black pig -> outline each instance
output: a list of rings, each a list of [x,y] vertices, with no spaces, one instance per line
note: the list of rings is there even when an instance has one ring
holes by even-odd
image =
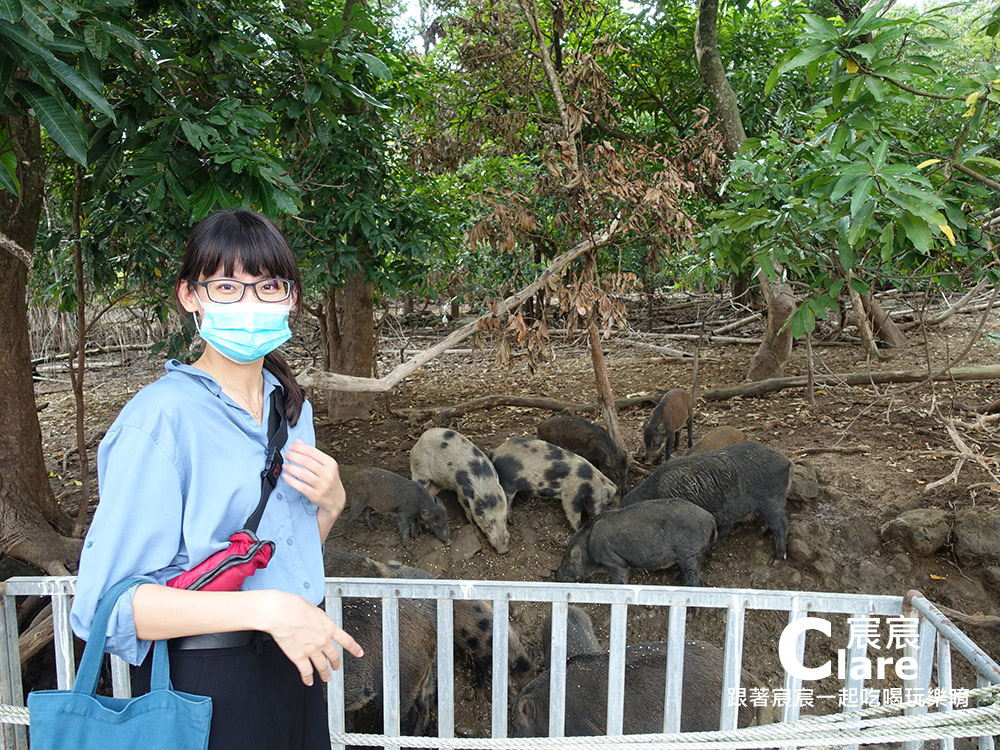
[[[736,523],[758,512],[775,538],[776,559],[785,558],[788,527],[785,511],[790,469],[790,462],[775,449],[755,441],[748,441],[701,454],[681,457],[662,465],[623,499],[623,506],[655,498],[675,498],[687,500],[706,509],[714,516],[720,541],[731,533]]]
[[[663,727],[667,642],[632,644],[626,648],[623,730],[625,734],[660,733]],[[721,649],[701,641],[685,641],[680,730],[684,732],[719,730],[723,682],[724,654]],[[565,736],[598,736],[606,734],[607,721],[608,653],[578,655],[568,660],[566,669]],[[546,670],[530,682],[519,695],[513,711],[512,737],[548,736],[550,671]],[[738,711],[738,726],[748,726],[769,721],[769,713],[744,705]],[[761,687],[758,680],[743,670],[740,684],[747,690]]]
[[[562,413],[542,421],[537,428],[538,438],[580,455],[592,464],[616,484],[620,490],[624,489],[627,472],[627,455],[618,446],[605,429],[590,421],[569,413]]]
[[[441,504],[432,498],[424,486],[392,472],[379,468],[369,467],[354,472],[342,479],[350,506],[347,537],[351,536],[355,523],[361,515],[367,513],[366,521],[371,529],[371,512],[397,513],[403,546],[410,547],[411,535],[416,533],[418,523],[444,543],[451,543],[447,512]]]
[[[567,609],[566,650],[566,657],[571,658],[579,654],[597,653],[602,650],[593,628],[592,620],[584,610],[574,605],[569,605]],[[542,641],[545,647],[545,664],[549,667],[551,660],[551,649],[552,617],[550,612],[543,623]]]
[[[702,557],[716,537],[715,521],[708,511],[686,500],[654,499],[605,512],[588,522],[571,538],[556,576],[556,581],[583,581],[599,566],[609,569],[612,583],[626,584],[632,568],[655,570],[677,563],[689,585],[702,586],[700,567]]]

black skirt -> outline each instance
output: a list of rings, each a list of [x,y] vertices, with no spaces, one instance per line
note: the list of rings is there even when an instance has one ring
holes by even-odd
[[[258,641],[250,645],[229,648],[170,651],[170,677],[173,688],[183,692],[211,697],[213,707],[208,750],[329,750],[330,746],[326,707],[322,683],[314,672],[314,684],[310,687],[304,686],[298,671],[273,640]],[[135,672],[133,683],[133,695],[141,695],[149,691],[152,650]]]

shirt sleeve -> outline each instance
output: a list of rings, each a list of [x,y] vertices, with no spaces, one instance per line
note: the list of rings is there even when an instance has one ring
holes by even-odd
[[[130,576],[140,576],[155,584],[164,584],[180,548],[183,510],[183,493],[179,470],[171,456],[148,432],[135,426],[112,426],[101,443],[98,453],[99,503],[84,543],[71,619],[74,632],[83,639],[89,639],[91,625],[100,597],[115,583]],[[105,649],[138,666],[145,657],[152,642],[138,639],[131,604],[135,591],[134,587],[119,599],[109,623]]]

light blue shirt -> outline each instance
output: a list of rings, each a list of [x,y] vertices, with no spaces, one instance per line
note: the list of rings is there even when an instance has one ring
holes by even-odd
[[[135,574],[160,585],[228,546],[228,537],[241,528],[258,503],[267,445],[268,412],[260,426],[246,410],[224,393],[217,381],[201,370],[172,360],[166,364],[167,375],[142,389],[122,410],[101,442],[98,452],[99,504],[83,546],[71,622],[75,634],[87,640],[99,597],[118,581]],[[243,590],[277,589],[299,594],[315,605],[324,597],[324,572],[316,506],[280,478],[258,526],[258,538],[275,542],[275,553],[267,568],[259,570],[244,583]],[[134,588],[120,599],[109,624],[106,649],[135,665],[142,662],[151,644],[137,638],[131,604]],[[296,427],[289,426],[286,450],[297,438],[310,445],[315,445],[311,405],[306,401]],[[277,380],[267,369],[263,370],[265,413]]]

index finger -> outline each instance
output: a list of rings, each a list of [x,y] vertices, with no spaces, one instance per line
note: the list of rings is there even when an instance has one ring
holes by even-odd
[[[351,635],[339,627],[335,627],[335,632],[331,639],[342,647],[346,651],[358,658],[365,656],[362,648]]]

